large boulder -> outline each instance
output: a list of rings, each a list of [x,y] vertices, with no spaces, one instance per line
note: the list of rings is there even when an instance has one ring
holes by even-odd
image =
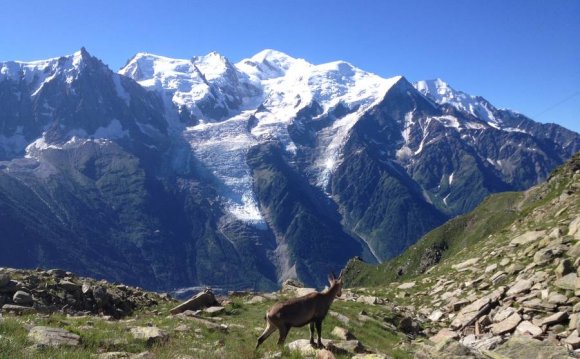
[[[535,241],[539,239],[545,235],[545,231],[529,231],[513,239],[509,244],[515,246],[520,245],[524,245]]]
[[[152,326],[153,327],[135,327],[130,329],[130,332],[134,338],[138,340],[142,340],[148,343],[148,344],[152,344],[167,341],[168,337],[167,333],[160,329],[156,327]]]
[[[522,336],[513,336],[506,342],[493,351],[493,354],[498,358],[525,359],[536,358],[551,359],[570,358],[567,351],[564,347],[554,344],[549,341],[542,341]]]

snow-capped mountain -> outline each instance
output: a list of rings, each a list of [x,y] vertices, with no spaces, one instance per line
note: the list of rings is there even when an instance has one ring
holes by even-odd
[[[580,136],[559,126],[540,124],[512,111],[497,109],[485,99],[458,91],[439,80],[410,83],[402,76],[383,78],[342,61],[316,64],[268,49],[235,64],[216,52],[183,60],[139,52],[116,74],[83,49],[72,55],[43,61],[0,63],[0,224],[6,234],[0,241],[0,264],[16,266],[58,266],[156,288],[208,284],[236,287],[272,288],[284,278],[297,277],[310,284],[321,284],[327,271],[339,270],[352,255],[376,262],[398,254],[425,233],[450,217],[472,209],[492,192],[523,189],[545,179],[549,171],[580,149]],[[24,245],[32,250],[15,254]]]

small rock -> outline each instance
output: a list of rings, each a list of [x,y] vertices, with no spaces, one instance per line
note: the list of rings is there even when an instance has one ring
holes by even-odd
[[[542,319],[540,323],[541,326],[545,325],[549,326],[551,325],[560,323],[564,321],[568,318],[568,314],[565,312],[559,312]]]
[[[344,328],[340,327],[336,327],[332,330],[331,335],[332,335],[339,339],[344,340],[349,340],[356,339],[354,335],[351,332]]]
[[[397,288],[403,290],[413,288],[415,286],[415,282],[406,282],[408,283],[404,283],[398,286]]]
[[[554,282],[554,285],[560,288],[568,290],[575,290],[577,286],[578,282],[578,278],[575,273],[570,273],[558,279]]]
[[[496,264],[492,264],[488,266],[487,266],[484,271],[485,273],[489,273],[495,271],[497,269],[498,265]]]
[[[526,279],[522,279],[518,281],[515,284],[509,288],[506,294],[509,296],[527,292],[530,290],[533,284],[532,281]]]
[[[326,349],[321,349],[317,351],[315,359],[335,359],[335,358],[334,354],[330,351]]]
[[[171,309],[170,312],[173,315],[181,313],[187,310],[191,310],[193,311],[213,306],[219,305],[212,291],[209,289],[199,293],[192,298],[186,301]]]
[[[249,300],[244,303],[249,304],[255,304],[262,303],[266,301],[266,298],[262,296],[258,295],[255,295]]]
[[[431,315],[427,318],[430,320],[434,322],[438,322],[444,315],[444,313],[440,310],[436,310],[431,313]]]
[[[517,327],[515,331],[517,334],[524,335],[529,335],[533,337],[537,337],[541,335],[544,331],[539,327],[528,321],[522,321]]]
[[[548,302],[554,304],[562,304],[566,303],[568,298],[566,296],[559,293],[553,292],[555,293],[551,293],[548,298]]]
[[[212,316],[217,316],[224,313],[225,311],[225,307],[219,306],[214,306],[206,308],[203,311],[209,315]]]
[[[8,274],[0,273],[0,288],[1,288],[7,285],[10,281],[10,276]]]
[[[456,270],[461,270],[474,265],[479,262],[480,259],[478,258],[472,258],[458,264],[452,265],[452,268]]]
[[[365,353],[366,350],[360,341],[356,340],[348,340],[344,341],[329,341],[326,347],[334,353],[339,354],[347,354]]]
[[[578,330],[574,330],[564,341],[564,342],[568,348],[568,349],[573,350],[580,348],[580,338],[578,332]]]
[[[512,332],[518,325],[522,319],[518,313],[514,313],[506,319],[502,321],[491,326],[491,332],[495,335],[500,335],[506,333]]]
[[[459,338],[459,334],[457,332],[450,330],[446,328],[442,328],[436,335],[429,338],[429,340],[436,344],[446,341],[450,339],[457,339]]]
[[[2,312],[6,313],[10,313],[10,312],[18,314],[28,314],[35,313],[36,309],[32,307],[28,307],[24,306],[9,304],[4,304],[2,307]]]
[[[135,327],[130,329],[130,332],[135,339],[140,340],[145,340],[148,344],[152,344],[158,342],[162,342],[167,341],[168,337],[167,333],[156,327]]]
[[[107,353],[102,353],[97,356],[98,359],[121,359],[130,358],[130,354],[126,352],[105,352]]]
[[[80,336],[79,336],[68,331],[60,328],[55,328],[40,326],[36,326],[31,329],[27,337],[36,344],[44,345],[49,346],[75,346],[79,345],[80,340]]]
[[[510,243],[511,246],[524,245],[533,242],[539,239],[545,235],[545,231],[529,231],[513,239]]]
[[[27,292],[19,290],[13,296],[13,302],[18,305],[30,305],[33,303],[33,299],[31,294]]]
[[[560,278],[568,274],[573,273],[575,269],[574,268],[572,262],[568,259],[562,259],[556,268],[555,271],[557,278]]]

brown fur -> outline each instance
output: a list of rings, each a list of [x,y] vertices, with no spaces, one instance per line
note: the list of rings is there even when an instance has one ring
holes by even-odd
[[[321,325],[335,297],[341,295],[342,291],[342,278],[336,279],[333,274],[329,279],[330,286],[326,291],[312,293],[280,303],[276,303],[266,314],[267,327],[257,341],[256,350],[274,331],[279,330],[279,337],[278,344],[282,346],[291,327],[301,327],[310,323],[310,343],[314,346],[322,347],[321,334]],[[318,336],[318,342],[314,343],[314,329],[315,325]]]

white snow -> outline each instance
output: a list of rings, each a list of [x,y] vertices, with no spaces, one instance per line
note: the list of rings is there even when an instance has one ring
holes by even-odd
[[[119,139],[124,137],[129,136],[129,131],[124,129],[118,119],[113,119],[107,126],[98,128],[91,137],[97,138],[112,139]]]
[[[448,180],[448,184],[451,185],[453,183],[453,179],[454,173],[453,171],[449,176]]]
[[[493,113],[494,108],[490,103],[480,97],[473,96],[460,91],[455,90],[441,79],[427,80],[417,81],[414,85],[416,89],[424,95],[432,99],[439,104],[449,104],[478,118],[484,121],[492,127],[501,128],[501,120],[495,117]]]
[[[214,52],[204,56],[195,56],[191,60],[170,58],[146,53],[138,54],[119,72],[136,80],[147,89],[158,92],[175,106],[187,108],[200,121],[199,125],[187,128],[184,135],[193,150],[204,166],[222,183],[220,195],[224,198],[228,211],[238,219],[255,223],[262,223],[263,219],[257,207],[252,188],[252,179],[245,158],[249,148],[258,143],[271,140],[278,140],[290,155],[295,154],[298,148],[291,138],[287,128],[291,124],[301,126],[296,117],[300,111],[316,102],[321,108],[320,118],[329,116],[330,112],[338,106],[348,108],[347,115],[332,119],[332,123],[317,134],[317,156],[310,165],[309,172],[315,185],[325,188],[332,173],[341,160],[342,147],[352,127],[364,113],[377,104],[401,77],[385,79],[357,68],[346,62],[339,61],[316,65],[274,50],[265,50],[233,65],[224,57]],[[227,116],[218,118],[200,105],[209,99],[216,106],[226,109]],[[255,118],[253,126],[249,126],[251,115]]]

